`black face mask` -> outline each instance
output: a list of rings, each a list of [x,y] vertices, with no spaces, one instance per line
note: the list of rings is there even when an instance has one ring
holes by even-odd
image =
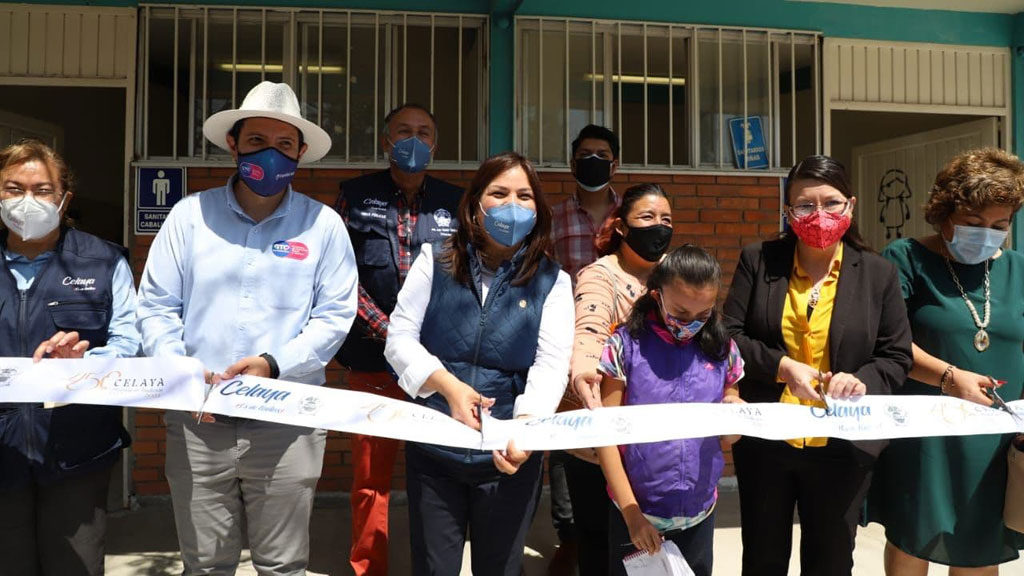
[[[645,227],[627,226],[628,233],[624,238],[625,243],[639,256],[647,262],[658,262],[665,253],[670,245],[673,232],[671,227],[664,225],[657,225]]]
[[[604,159],[594,155],[575,160],[575,170],[574,174],[577,181],[583,188],[591,192],[596,191],[608,184],[611,176],[611,168],[613,161]]]

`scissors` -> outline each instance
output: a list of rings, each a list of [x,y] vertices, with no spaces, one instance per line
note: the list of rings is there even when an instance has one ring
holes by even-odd
[[[214,386],[211,384],[207,384],[207,388],[205,393],[203,402],[197,414],[197,424],[202,423],[202,419],[205,413],[205,405]]]
[[[830,408],[827,400],[827,396],[825,386],[825,382],[823,374],[819,369],[818,372],[818,385],[815,387],[820,396],[821,401],[825,406],[826,412]]]
[[[996,390],[996,384],[1006,383],[1003,381],[999,381],[989,376],[988,377],[993,386],[985,389],[985,393],[994,402],[994,407],[1010,414],[1018,424],[1024,424],[1020,416],[1006,404]]]

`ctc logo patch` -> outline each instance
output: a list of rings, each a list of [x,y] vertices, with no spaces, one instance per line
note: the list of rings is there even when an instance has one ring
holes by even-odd
[[[247,162],[242,162],[239,166],[240,175],[245,178],[251,179],[257,181],[262,181],[264,177],[264,170],[258,165]]]
[[[276,256],[296,260],[305,260],[309,254],[309,249],[304,243],[293,241],[288,241],[282,240],[275,242],[272,246],[272,251]]]

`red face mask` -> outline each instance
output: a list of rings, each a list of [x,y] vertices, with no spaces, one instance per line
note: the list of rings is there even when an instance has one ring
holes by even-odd
[[[818,210],[803,218],[790,220],[790,225],[798,238],[807,245],[820,249],[824,249],[837,243],[851,226],[851,216],[845,213],[837,214],[830,214],[822,210]]]

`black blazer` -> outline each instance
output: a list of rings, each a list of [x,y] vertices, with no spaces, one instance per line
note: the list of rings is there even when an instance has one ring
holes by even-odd
[[[879,255],[862,251],[847,243],[844,250],[829,332],[829,359],[832,372],[852,373],[866,385],[868,394],[889,394],[903,385],[912,364],[911,330],[895,267]],[[739,382],[740,396],[748,402],[778,402],[785,385],[775,381],[779,363],[787,353],[781,327],[789,280],[793,267],[796,238],[789,237],[749,245],[743,249],[723,311],[726,327],[738,346],[745,363],[745,378]],[[885,443],[857,443],[863,449],[876,455]]]

